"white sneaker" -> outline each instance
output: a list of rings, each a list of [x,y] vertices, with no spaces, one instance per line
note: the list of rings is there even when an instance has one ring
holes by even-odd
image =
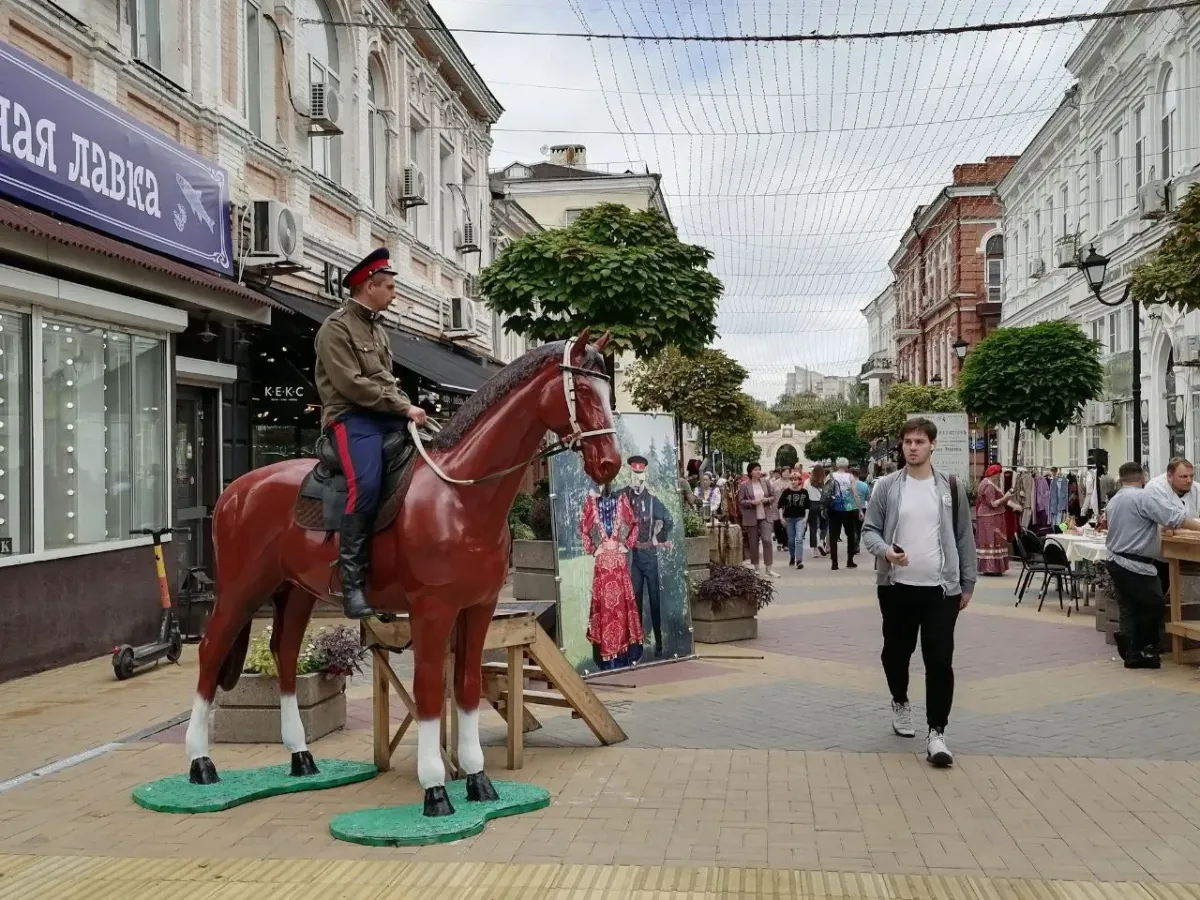
[[[779,579],[781,576],[771,568],[766,568],[765,573],[769,578]]]
[[[892,725],[894,733],[899,736],[909,738],[915,737],[915,731],[912,720],[912,712],[910,703],[899,703],[892,701]]]
[[[747,559],[743,561],[742,566],[748,569],[753,570],[757,568],[754,563]]]
[[[935,767],[944,768],[953,765],[953,757],[946,744],[943,733],[931,729],[927,738],[927,761]]]

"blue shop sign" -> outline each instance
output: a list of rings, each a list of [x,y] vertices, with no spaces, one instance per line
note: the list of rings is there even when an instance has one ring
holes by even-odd
[[[4,42],[0,42],[0,194],[111,236],[188,263],[232,275],[231,210],[227,172],[171,140]]]

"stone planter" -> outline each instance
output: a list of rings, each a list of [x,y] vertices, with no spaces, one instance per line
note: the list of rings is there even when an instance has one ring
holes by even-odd
[[[243,673],[233,691],[219,693],[213,719],[213,740],[222,743],[280,743],[281,727],[278,679],[273,676]],[[345,726],[347,713],[344,678],[339,676],[329,678],[321,674],[307,674],[297,678],[297,702],[307,742],[311,744],[322,737]]]
[[[719,610],[714,610],[711,606],[691,599],[691,612],[694,630],[693,637],[697,643],[718,643],[754,639],[757,635],[757,610],[754,603],[746,600],[734,602],[725,605]]]
[[[690,577],[707,577],[711,555],[709,534],[705,533],[704,535],[686,538],[686,564],[687,572]]]

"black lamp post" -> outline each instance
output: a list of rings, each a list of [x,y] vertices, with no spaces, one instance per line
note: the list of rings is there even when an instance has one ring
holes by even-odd
[[[1133,461],[1141,464],[1143,422],[1141,380],[1140,320],[1140,304],[1135,300],[1131,300],[1132,310],[1132,394],[1134,439],[1133,444]],[[1089,286],[1096,298],[1103,305],[1109,307],[1120,307],[1130,296],[1131,282],[1127,283],[1121,297],[1114,302],[1106,301],[1102,294],[1109,258],[1098,253],[1093,244],[1090,248],[1088,255],[1079,262],[1078,266],[1083,272]]]
[[[930,380],[930,384],[936,387],[940,387],[943,381],[942,376],[935,374]]]
[[[969,347],[969,343],[960,337],[956,340],[952,346],[955,353],[960,363],[965,360]]]

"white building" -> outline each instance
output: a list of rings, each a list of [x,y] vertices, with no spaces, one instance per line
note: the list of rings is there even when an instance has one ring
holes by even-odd
[[[798,366],[786,375],[785,392],[786,396],[811,395],[824,399],[849,398],[857,379],[852,376],[833,376],[825,375],[817,371]]]
[[[873,407],[880,406],[886,401],[888,389],[893,381],[896,343],[895,338],[896,308],[894,285],[890,285],[861,310],[868,323],[868,358],[863,365],[860,377],[868,382],[868,404]]]
[[[1161,242],[1171,226],[1164,214],[1200,176],[1200,116],[1195,98],[1200,85],[1200,11],[1186,10],[1097,22],[1068,60],[1067,67],[1077,82],[998,188],[1005,210],[1005,234],[1008,245],[1003,326],[1019,326],[1059,318],[1073,319],[1102,344],[1106,372],[1105,401],[1090,407],[1081,423],[1051,441],[1024,435],[1023,458],[1032,465],[1078,466],[1085,464],[1089,447],[1104,447],[1112,470],[1133,456],[1131,381],[1133,351],[1141,354],[1144,420],[1143,463],[1161,473],[1172,454],[1200,457],[1200,378],[1191,367],[1200,361],[1187,338],[1200,334],[1200,317],[1157,306],[1143,312],[1141,347],[1132,348],[1131,306],[1105,307],[1096,300],[1073,261],[1093,247],[1111,259],[1104,299],[1119,301],[1133,269]],[[1114,0],[1106,9],[1133,7],[1129,0]],[[1011,453],[1001,438],[1001,459]]]

